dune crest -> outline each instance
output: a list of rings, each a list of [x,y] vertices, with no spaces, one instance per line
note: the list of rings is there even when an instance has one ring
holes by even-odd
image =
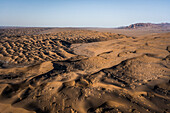
[[[23,36],[17,37],[2,37],[0,45],[1,49],[0,58],[0,112],[27,112],[25,113],[34,112],[40,113],[44,112],[47,113],[62,112],[75,113],[79,112],[84,113],[97,113],[108,112],[112,113],[116,112],[139,112],[143,113],[148,112],[170,112],[170,95],[169,91],[170,81],[170,60],[169,45],[170,47],[169,33],[158,34],[154,34],[138,37],[130,37],[123,35],[111,33],[107,33],[85,30],[76,30],[72,30],[54,33],[31,35],[27,37]]]

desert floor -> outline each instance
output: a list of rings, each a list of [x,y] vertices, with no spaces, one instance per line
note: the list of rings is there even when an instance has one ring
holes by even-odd
[[[139,33],[126,36],[127,35],[124,30],[121,34],[113,33],[99,30],[99,31],[83,29],[72,29],[74,28],[62,29],[28,28],[13,29],[11,30],[6,29],[0,31],[0,104],[0,113],[31,113],[35,112],[40,113],[119,113],[123,112],[126,113],[130,112],[139,113],[151,113],[155,112],[166,113],[170,112],[170,33]]]

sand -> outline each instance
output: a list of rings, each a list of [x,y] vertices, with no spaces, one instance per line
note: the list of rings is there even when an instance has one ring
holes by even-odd
[[[51,32],[48,28],[47,31],[43,30],[43,32],[48,34],[22,35],[19,37],[9,35],[7,36],[1,35],[0,46],[1,47],[0,60],[1,65],[0,72],[0,112],[5,113],[11,112],[14,113],[22,112],[29,113],[33,112],[42,113],[104,113],[106,112],[111,113],[132,112],[136,113],[157,112],[170,112],[170,37],[170,33],[164,33],[150,34],[143,36],[129,36],[113,33],[92,31],[88,30],[76,29],[54,32],[53,28]]]

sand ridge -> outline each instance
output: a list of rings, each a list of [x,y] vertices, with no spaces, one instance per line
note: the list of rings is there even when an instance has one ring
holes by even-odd
[[[170,78],[169,74],[170,72],[170,56],[169,49],[170,41],[169,39],[170,33],[148,35],[139,37],[127,37],[123,35],[96,32],[90,31],[76,30],[74,31],[61,32],[49,35],[49,37],[44,37],[48,42],[42,40],[42,43],[48,43],[46,47],[42,50],[43,54],[46,50],[50,53],[45,55],[51,59],[45,59],[41,62],[34,62],[33,64],[25,65],[21,63],[22,67],[11,67],[4,63],[3,64],[0,70],[1,75],[0,78],[0,103],[1,101],[0,107],[11,105],[15,108],[23,108],[28,110],[24,112],[32,112],[32,111],[40,113],[45,112],[45,113],[64,112],[96,113],[111,112],[109,113],[126,112],[139,112],[143,113],[148,112],[170,112],[170,92],[169,94]],[[84,36],[85,40],[73,40],[66,38],[73,34],[77,35]],[[37,42],[28,44],[31,46],[32,51],[28,51],[29,53],[33,52],[35,53],[39,51],[37,48]],[[91,38],[96,36],[96,35],[108,37],[106,40],[91,40]],[[8,48],[7,44],[3,43],[10,40],[6,38],[0,41],[3,47]],[[3,61],[7,61],[6,57],[10,57],[4,53],[0,57]],[[35,39],[32,41],[37,41],[42,34],[28,39]],[[52,58],[49,55],[57,54],[60,59]],[[64,38],[60,39],[56,39],[55,35],[59,36],[60,33]],[[18,51],[18,46],[23,44],[20,39],[16,50]],[[53,45],[57,45],[56,52],[50,50],[54,50]],[[87,31],[89,34],[86,42],[86,37]],[[111,34],[113,38],[108,38]],[[48,49],[48,46],[53,48]],[[28,38],[21,38],[22,40]],[[36,56],[40,57],[38,53]],[[11,55],[10,58],[14,58]],[[120,37],[113,37],[118,36]]]
[[[108,40],[120,38],[126,37],[124,38],[130,38],[132,37],[127,37],[123,35],[111,33],[102,33],[94,31],[84,30],[76,30],[74,31],[66,31],[55,33],[48,34],[28,35],[21,35],[18,37],[9,35],[2,35],[0,42],[0,65],[3,67],[21,66],[26,65],[31,65],[47,61],[65,60],[74,56],[75,56],[69,47],[72,43],[93,42]]]

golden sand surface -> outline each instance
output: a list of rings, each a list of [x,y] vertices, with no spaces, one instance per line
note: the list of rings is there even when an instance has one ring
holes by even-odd
[[[39,34],[35,34],[35,32],[31,31],[27,34],[23,31],[21,34],[15,31],[9,34],[5,31],[1,32],[0,47],[0,112],[5,113],[11,112],[14,113],[22,112],[29,113],[33,112],[42,113],[122,113],[120,112],[128,113],[133,112],[135,113],[170,112],[170,33],[157,33],[140,36],[128,36],[120,34],[81,29],[68,29],[55,32],[54,28],[46,31],[42,29]]]

